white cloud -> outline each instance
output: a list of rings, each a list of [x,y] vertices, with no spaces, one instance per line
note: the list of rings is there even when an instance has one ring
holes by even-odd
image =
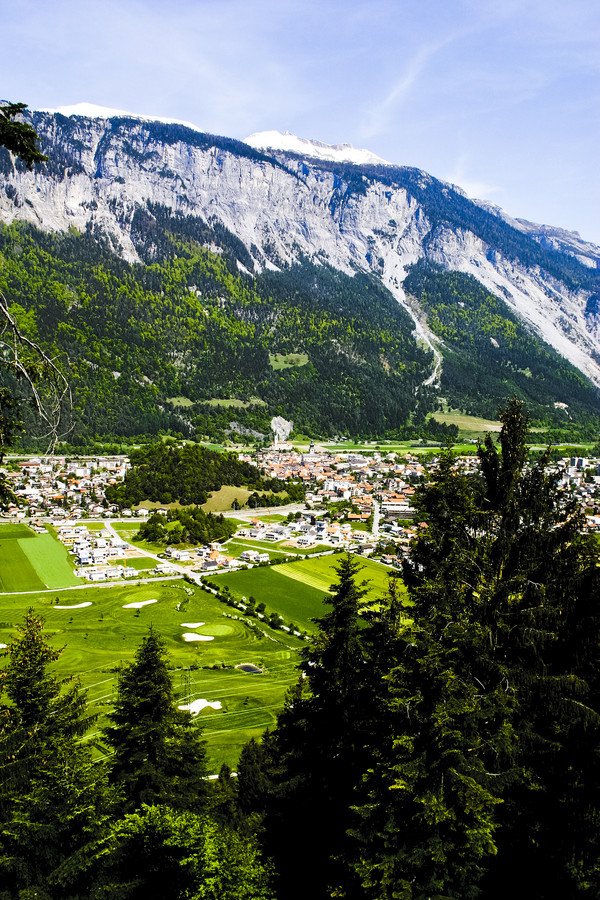
[[[432,57],[436,54],[444,42],[423,46],[407,63],[401,76],[384,98],[370,107],[367,111],[365,120],[359,129],[363,139],[367,139],[384,131],[389,125],[397,109],[414,91],[421,75]]]

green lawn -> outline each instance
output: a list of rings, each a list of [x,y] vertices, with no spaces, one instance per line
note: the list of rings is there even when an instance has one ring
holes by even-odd
[[[11,525],[0,525],[0,592],[15,592],[61,588],[82,584],[81,580],[76,578],[65,547],[49,533],[36,534],[24,525]]]
[[[196,718],[207,739],[212,771],[216,772],[223,761],[235,768],[241,746],[252,737],[258,738],[266,727],[273,727],[288,687],[296,680],[297,650],[303,643],[283,632],[274,632],[263,625],[270,638],[252,630],[231,615],[232,610],[199,588],[177,581],[135,586],[97,586],[68,591],[7,597],[0,595],[0,643],[10,643],[26,609],[31,606],[46,618],[46,631],[53,635],[52,644],[66,648],[56,666],[57,675],[80,675],[83,687],[89,691],[90,713],[99,713],[101,726],[115,696],[116,678],[115,667],[130,660],[151,623],[165,640],[171,662],[174,686],[182,701],[199,698],[222,702],[222,710],[206,709]],[[251,675],[234,667],[242,663],[252,663],[265,670],[263,675]],[[211,641],[186,643],[181,636],[187,632],[213,637]],[[139,609],[124,609],[125,603],[158,600]],[[56,597],[64,605],[71,608],[56,609]],[[78,608],[83,602],[93,605]]]
[[[267,613],[276,612],[284,618],[286,624],[293,622],[303,630],[313,631],[314,627],[311,620],[316,617],[323,615],[326,610],[323,604],[324,592],[312,586],[287,577],[278,571],[280,566],[272,567],[257,567],[249,570],[234,572],[212,577],[209,582],[222,589],[226,584],[237,599],[253,596],[258,603],[265,603]]]
[[[41,534],[36,536],[34,541],[18,541],[21,548],[28,558],[32,566],[41,580],[50,589],[61,588],[82,584],[82,580],[75,576],[68,557],[68,553],[64,545],[48,534]]]
[[[156,567],[156,562],[154,559],[147,557],[135,557],[126,559],[126,566],[130,568],[134,568],[137,570],[148,570]]]

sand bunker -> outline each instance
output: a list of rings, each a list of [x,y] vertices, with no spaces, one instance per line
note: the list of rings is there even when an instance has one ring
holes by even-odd
[[[53,608],[58,609],[63,609],[67,610],[72,609],[78,609],[91,606],[93,602],[88,601],[75,605],[57,605]]]
[[[4,643],[0,643],[0,649],[4,649],[8,647],[8,645]]]
[[[211,702],[205,699],[199,699],[185,705],[178,706],[178,710],[189,711],[194,716],[199,714],[199,712],[208,707],[215,709],[215,710],[222,709],[222,703],[218,701]]]
[[[196,623],[181,623],[181,627],[192,628],[198,628],[206,624],[203,622],[198,622]]]
[[[204,641],[210,641],[214,640],[214,636],[201,635],[194,633],[187,632],[183,634],[183,638],[185,642]]]
[[[150,600],[134,602],[127,604],[122,607],[125,609],[129,609],[131,608],[136,609],[144,607],[144,606],[158,602],[157,599],[150,599]]]

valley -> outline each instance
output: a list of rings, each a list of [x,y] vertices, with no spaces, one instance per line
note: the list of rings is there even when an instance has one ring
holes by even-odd
[[[49,112],[0,105],[0,712],[0,866],[6,897],[160,897],[237,900],[344,897],[506,897],[516,873],[530,883],[524,897],[589,896],[598,880],[597,797],[600,498],[600,249],[563,230],[518,220],[417,168],[391,165],[371,152],[263,132],[241,141],[206,133],[186,124],[86,106]]]

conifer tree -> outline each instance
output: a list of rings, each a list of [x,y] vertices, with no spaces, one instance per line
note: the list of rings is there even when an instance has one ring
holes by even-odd
[[[363,747],[365,743],[361,698],[366,671],[366,657],[362,643],[361,602],[366,592],[365,586],[356,584],[359,566],[355,559],[348,555],[342,558],[336,569],[338,581],[330,587],[333,593],[323,600],[331,609],[318,621],[319,630],[313,642],[303,653],[300,682],[289,692],[286,707],[266,747],[269,774],[273,787],[266,814],[267,854],[274,856],[286,898],[310,896],[314,898],[330,896],[330,890],[344,882],[344,890],[351,891],[354,877],[341,862],[346,842],[346,830],[353,789],[363,770]],[[298,866],[298,847],[311,861],[310,867]]]
[[[41,153],[37,145],[39,140],[38,136],[33,127],[19,118],[27,108],[27,103],[5,103],[0,108],[0,146],[4,146],[12,153],[23,161],[30,170],[34,164],[48,161],[48,157]]]
[[[110,768],[110,780],[123,791],[125,812],[137,809],[143,804],[151,805],[164,803],[175,809],[196,811],[203,808],[206,795],[206,750],[199,732],[188,712],[178,710],[168,667],[164,643],[151,627],[137,651],[133,662],[123,668],[120,674],[116,699],[113,710],[108,717],[111,724],[104,731],[105,740],[113,751]]]
[[[8,661],[0,683],[10,703],[0,708],[0,882],[5,890],[17,891],[29,889],[54,894],[57,884],[62,883],[61,896],[71,896],[65,886],[73,881],[67,872],[69,858],[96,837],[106,821],[110,810],[110,796],[102,766],[92,761],[90,743],[82,744],[79,740],[96,718],[87,715],[85,696],[74,681],[57,678],[49,669],[62,652],[50,646],[43,632],[43,620],[29,609],[16,639],[8,647]]]
[[[489,437],[479,449],[481,475],[465,474],[450,451],[443,455],[430,483],[424,486],[418,500],[419,515],[428,525],[413,545],[404,573],[415,606],[413,624],[397,633],[397,661],[386,680],[384,715],[389,740],[366,774],[358,808],[356,867],[368,897],[452,898],[503,897],[514,891],[518,871],[517,897],[580,896],[598,889],[598,759],[595,751],[600,733],[600,696],[598,690],[600,623],[597,543],[581,534],[582,519],[572,501],[558,489],[558,474],[549,468],[549,452],[526,468],[527,415],[516,399],[501,411],[500,453]]]

